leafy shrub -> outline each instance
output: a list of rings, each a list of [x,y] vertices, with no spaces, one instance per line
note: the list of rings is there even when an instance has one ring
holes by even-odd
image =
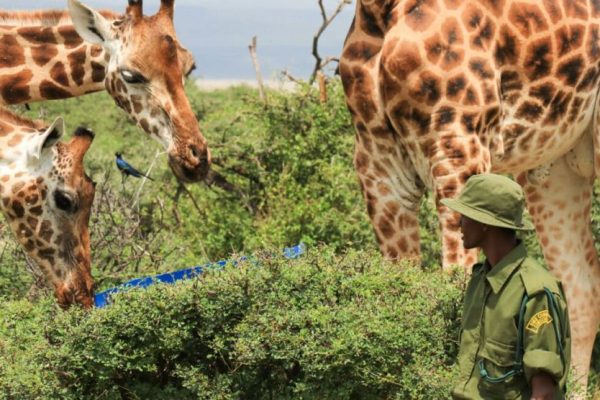
[[[233,399],[237,398],[258,399],[318,399],[447,398],[454,365],[460,292],[447,274],[427,273],[407,264],[400,267],[383,261],[376,252],[357,252],[335,257],[332,247],[312,250],[306,257],[291,261],[263,254],[250,262],[209,271],[200,279],[171,286],[155,286],[145,291],[133,291],[117,297],[112,306],[87,313],[80,310],[60,312],[48,299],[35,306],[25,301],[10,303],[0,311],[0,398],[58,398]]]

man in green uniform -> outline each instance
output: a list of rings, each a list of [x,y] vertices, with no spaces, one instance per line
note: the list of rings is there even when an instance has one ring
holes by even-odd
[[[472,175],[457,199],[444,199],[441,203],[461,214],[461,229],[465,249],[481,248],[486,258],[485,262],[473,265],[472,275],[465,294],[458,361],[460,377],[451,394],[456,399],[554,399],[563,397],[570,361],[570,334],[566,304],[561,284],[542,266],[527,256],[525,245],[516,237],[516,231],[529,230],[534,227],[522,219],[524,196],[520,186],[507,177],[493,174]]]

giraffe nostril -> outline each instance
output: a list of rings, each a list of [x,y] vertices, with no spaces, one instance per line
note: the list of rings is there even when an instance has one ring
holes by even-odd
[[[197,182],[203,179],[206,175],[210,166],[210,154],[207,148],[191,145],[189,145],[185,150],[185,152],[169,156],[169,163],[173,171],[178,178],[184,182]]]
[[[207,168],[209,157],[207,148],[202,148],[196,145],[189,145],[189,166],[194,169],[200,168],[201,169]]]
[[[193,158],[199,159],[200,158],[199,151],[196,146],[192,145],[190,145],[190,150]]]

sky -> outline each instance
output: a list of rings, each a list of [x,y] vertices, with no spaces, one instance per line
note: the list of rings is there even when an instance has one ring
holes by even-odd
[[[197,66],[195,76],[207,79],[254,79],[255,75],[248,49],[252,37],[256,35],[258,42],[257,54],[264,79],[274,79],[284,69],[297,78],[308,78],[316,61],[312,55],[312,39],[322,22],[317,0],[175,0],[175,25],[179,41],[194,54]],[[339,56],[345,36],[352,20],[354,3],[346,6],[324,33],[320,41],[319,50],[322,57]],[[0,9],[55,9],[66,8],[67,0],[0,0]],[[93,8],[107,8],[122,13],[127,5],[127,0],[82,0]],[[160,4],[159,0],[144,0],[145,14],[154,14]],[[335,9],[339,0],[323,0],[329,14]]]

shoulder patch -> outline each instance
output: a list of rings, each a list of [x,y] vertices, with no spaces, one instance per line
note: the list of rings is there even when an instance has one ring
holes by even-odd
[[[544,310],[535,314],[528,322],[526,328],[529,331],[535,334],[537,334],[540,328],[546,324],[550,324],[553,320],[548,311],[549,310]]]

